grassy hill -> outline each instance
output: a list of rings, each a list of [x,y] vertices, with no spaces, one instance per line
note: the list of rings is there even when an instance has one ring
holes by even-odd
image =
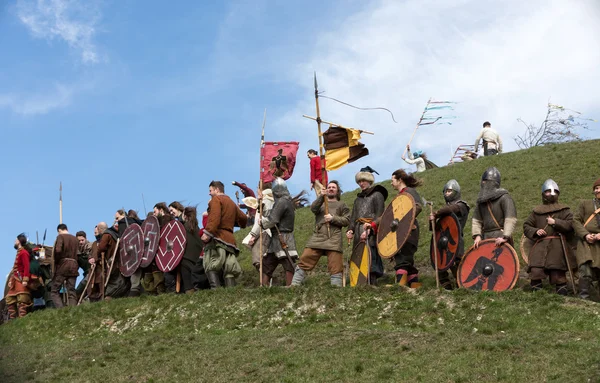
[[[47,381],[134,382],[189,381],[209,382],[334,381],[435,381],[448,382],[541,380],[540,381],[600,382],[600,306],[596,303],[561,297],[546,292],[528,293],[520,289],[500,294],[463,291],[437,291],[431,288],[435,282],[427,261],[430,234],[423,230],[417,258],[426,286],[418,291],[394,287],[336,289],[329,287],[325,259],[308,279],[307,287],[291,289],[246,288],[258,284],[257,274],[250,265],[250,253],[244,250],[240,257],[243,268],[242,286],[230,290],[204,291],[191,295],[148,297],[117,300],[67,309],[38,312],[0,327],[0,374],[2,382]],[[578,199],[591,197],[591,183],[600,176],[597,157],[599,141],[586,141],[521,151],[428,171],[422,175],[426,185],[418,189],[422,196],[439,207],[443,204],[441,189],[448,179],[457,178],[463,190],[463,198],[473,206],[479,187],[480,176],[487,166],[497,166],[503,174],[502,186],[510,191],[517,205],[519,222],[516,238],[520,238],[522,221],[540,201],[540,186],[545,179],[552,178],[561,186],[561,201],[575,207]],[[296,225],[298,247],[302,249],[312,229],[314,219],[307,208],[298,210]],[[345,203],[352,205],[354,191],[343,195]],[[467,246],[471,244],[469,225],[466,231]],[[239,241],[246,234],[245,230],[236,234]],[[422,213],[419,218],[424,225],[427,216]],[[392,190],[387,180],[383,185]]]

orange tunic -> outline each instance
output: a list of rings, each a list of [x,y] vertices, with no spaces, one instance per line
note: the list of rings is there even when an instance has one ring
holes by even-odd
[[[236,225],[243,228],[247,225],[247,217],[229,197],[225,195],[213,196],[208,205],[208,218],[207,223],[204,229],[204,233],[213,238],[222,242],[226,245],[230,246],[237,250],[235,238],[233,234],[233,229]]]

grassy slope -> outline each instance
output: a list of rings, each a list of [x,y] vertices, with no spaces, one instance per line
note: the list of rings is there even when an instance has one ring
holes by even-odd
[[[518,291],[496,294],[463,291],[439,292],[426,288],[419,291],[408,291],[397,288],[333,289],[329,287],[323,262],[303,289],[244,289],[205,291],[189,296],[143,297],[38,313],[0,327],[0,374],[3,382],[26,381],[325,381],[389,380],[428,381],[522,381],[535,377],[543,381],[600,381],[600,307],[596,304],[547,294]],[[562,201],[575,206],[577,198],[589,198],[590,185],[597,177],[597,160],[593,157],[598,140],[512,153],[426,172],[423,176],[426,184],[420,189],[422,196],[442,205],[441,188],[448,178],[456,178],[463,188],[463,197],[472,204],[476,198],[480,175],[487,166],[497,165],[503,173],[503,185],[511,192],[517,204],[520,223],[539,200],[539,186],[547,177],[553,177],[562,188]],[[302,209],[297,216],[297,245],[302,248],[312,228],[312,218],[308,209]],[[426,260],[428,235],[424,230],[417,260],[426,276],[426,285],[434,285]],[[251,270],[249,255],[246,251],[240,259],[246,271],[243,284],[254,285],[256,273]],[[348,193],[343,198],[350,205],[355,193]],[[561,162],[561,166],[549,166],[550,161]]]

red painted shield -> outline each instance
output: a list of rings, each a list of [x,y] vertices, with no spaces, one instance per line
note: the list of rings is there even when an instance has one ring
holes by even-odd
[[[457,257],[463,250],[462,236],[460,223],[454,213],[444,216],[438,219],[435,225],[435,240],[437,244],[438,260],[438,271],[444,271],[450,268],[454,263]],[[430,246],[430,258],[432,267],[433,267],[435,271],[433,237],[432,235]]]
[[[142,227],[144,238],[144,251],[140,267],[146,267],[150,265],[154,259],[157,251],[160,238],[160,228],[159,223],[157,217],[153,216],[148,216],[144,222],[143,221]]]
[[[458,273],[457,278],[459,287],[475,290],[504,291],[512,289],[516,283],[518,278],[520,266],[516,251],[509,244],[505,243],[498,248],[495,244],[495,239],[488,239],[480,242],[477,249],[473,246],[467,251],[458,269]]]
[[[131,276],[138,268],[142,260],[144,253],[144,238],[142,229],[139,225],[134,223],[127,227],[120,239],[120,247],[119,252],[121,264],[120,265],[120,272],[126,277]]]
[[[180,262],[184,252],[186,243],[186,235],[184,225],[175,220],[171,220],[166,226],[161,229],[161,233],[158,251],[156,255],[156,263],[159,269],[164,272],[172,271]]]

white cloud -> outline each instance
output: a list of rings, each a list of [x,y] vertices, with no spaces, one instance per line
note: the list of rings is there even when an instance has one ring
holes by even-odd
[[[363,112],[321,99],[321,115],[323,119],[377,132],[375,136],[364,136],[363,141],[371,151],[371,155],[359,162],[359,166],[370,165],[387,177],[397,167],[412,167],[401,161],[400,156],[429,97],[460,102],[454,111],[458,117],[452,127],[445,125],[420,128],[412,144],[413,148],[426,150],[435,162],[444,166],[450,158],[450,146],[473,143],[483,121],[488,120],[501,132],[507,150],[517,149],[512,137],[523,132],[523,127],[515,120],[519,117],[534,122],[544,118],[547,99],[583,112],[600,112],[600,25],[600,6],[596,0],[582,0],[567,2],[561,0],[501,1],[484,0],[438,1],[410,0],[406,1],[388,0],[348,17],[342,28],[321,34],[312,55],[291,73],[292,80],[305,90],[307,96],[285,115],[279,117],[278,126],[288,126],[290,130],[308,132],[305,137],[316,143],[316,129],[311,121],[298,121],[301,114],[314,114],[314,102],[308,96],[312,90],[312,71],[317,70],[320,88],[327,94],[359,106],[385,106],[393,111],[399,123],[395,125],[385,112]],[[350,166],[339,171],[334,177],[353,174],[358,166]]]
[[[86,64],[94,64],[99,62],[99,56],[93,38],[96,32],[96,25],[99,18],[99,13],[92,3],[86,1],[81,3],[76,0],[19,0],[17,7],[17,14],[21,22],[26,25],[34,37],[50,40],[61,39],[81,55],[81,61]]]
[[[22,115],[29,116],[44,114],[54,109],[68,106],[71,102],[74,90],[70,87],[58,83],[54,88],[47,91],[31,95],[15,94],[11,93],[7,94],[0,94],[0,108],[9,108],[15,113]]]

